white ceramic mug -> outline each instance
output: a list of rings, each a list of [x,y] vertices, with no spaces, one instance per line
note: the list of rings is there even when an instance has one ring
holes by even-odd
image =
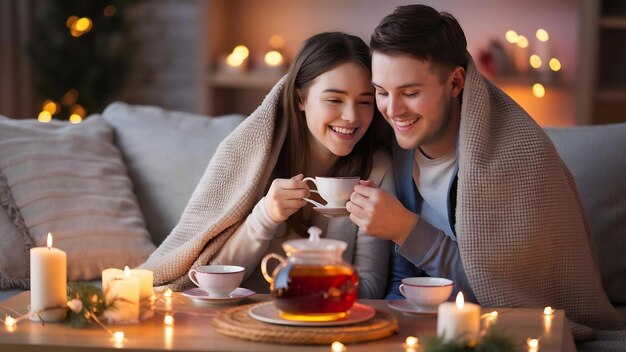
[[[304,182],[311,181],[316,185],[317,190],[311,190],[311,192],[319,194],[328,204],[324,205],[308,198],[304,198],[304,200],[311,203],[317,207],[338,208],[344,208],[349,200],[353,191],[355,186],[359,184],[359,177],[308,177],[303,180]]]
[[[427,277],[411,277],[402,279],[402,282],[399,287],[400,293],[412,304],[419,307],[435,307],[448,300],[452,292],[453,286],[453,281],[445,278]]]
[[[233,291],[238,288],[243,279],[245,268],[240,266],[228,265],[205,265],[189,271],[188,276],[193,283],[208,293],[211,297],[226,297]]]

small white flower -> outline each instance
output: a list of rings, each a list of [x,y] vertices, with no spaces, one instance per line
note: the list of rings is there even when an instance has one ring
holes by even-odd
[[[79,313],[83,308],[83,304],[81,300],[76,298],[69,301],[67,303],[68,308],[75,313]]]

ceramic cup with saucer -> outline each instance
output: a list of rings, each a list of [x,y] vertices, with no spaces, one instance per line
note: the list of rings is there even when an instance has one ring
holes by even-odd
[[[309,182],[307,181],[313,182],[316,186],[317,190],[311,190],[311,192],[319,194],[327,203],[325,205],[308,198],[303,199],[319,208],[345,208],[346,203],[348,202],[355,186],[359,184],[359,177],[314,177],[316,178],[307,177],[302,181]]]
[[[228,297],[231,292],[238,288],[244,277],[244,267],[232,265],[206,265],[192,269],[187,273],[192,282],[213,297]]]
[[[406,300],[413,305],[420,308],[435,308],[440,304],[448,300],[452,292],[453,286],[453,281],[445,278],[427,277],[412,277],[402,279],[402,282],[399,287],[400,293],[408,299]]]

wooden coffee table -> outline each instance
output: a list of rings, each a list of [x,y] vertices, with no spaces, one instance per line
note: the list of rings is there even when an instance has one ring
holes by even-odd
[[[97,326],[80,329],[73,329],[60,324],[44,324],[26,320],[19,322],[13,331],[9,331],[4,327],[0,327],[0,351],[114,351],[120,349],[138,351],[261,351],[275,352],[285,350],[294,351],[329,351],[331,346],[295,345],[283,345],[254,342],[221,335],[212,328],[215,313],[233,305],[210,305],[192,300],[175,292],[172,300],[175,322],[173,326],[165,326],[163,322],[163,313],[157,311],[154,318],[138,324],[108,326],[114,331],[124,331],[126,339],[122,344],[116,344],[105,330]],[[575,351],[572,337],[564,322],[564,312],[560,310],[555,311],[549,330],[545,326],[541,309],[504,309],[497,309],[499,315],[495,323],[498,327],[514,336],[520,351],[527,351],[526,341],[528,337],[541,338],[539,351]],[[380,340],[352,345],[347,345],[347,351],[392,351],[407,352],[403,345],[407,336],[415,336],[423,340],[436,334],[436,315],[407,315],[389,308],[385,300],[360,300],[359,302],[393,314],[398,318],[400,330],[397,334]],[[24,314],[30,301],[29,292],[25,292],[0,303],[0,306],[8,307]],[[243,304],[270,300],[269,295],[260,294],[238,303]],[[164,308],[164,304],[160,301],[156,309]],[[0,313],[3,317],[7,312],[0,308]],[[484,314],[494,309],[483,309]],[[422,347],[414,351],[423,351]]]

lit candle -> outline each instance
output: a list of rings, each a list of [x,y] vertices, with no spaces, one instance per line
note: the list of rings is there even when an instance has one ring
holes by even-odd
[[[438,309],[437,328],[437,335],[446,340],[451,340],[459,338],[465,339],[471,342],[476,340],[479,336],[480,324],[480,306],[476,304],[464,302],[463,294],[460,291],[456,298],[456,302],[447,302],[439,305]]]
[[[131,269],[130,272],[131,277],[138,278],[140,289],[139,288],[140,301],[153,295],[153,272],[149,270],[141,269]],[[102,284],[103,290],[108,286],[110,281],[114,279],[119,278],[124,276],[124,270],[113,268],[109,268],[102,271]]]
[[[533,352],[537,352],[539,348],[539,339],[529,338],[527,340],[528,351]]]
[[[408,336],[405,340],[405,348],[413,349],[417,347],[419,342],[419,339],[416,337],[412,336]]]
[[[552,316],[554,312],[554,309],[552,307],[548,306],[546,307],[545,307],[543,312],[544,316]]]
[[[17,322],[15,318],[11,317],[10,315],[6,315],[4,322],[5,327],[7,331],[12,332],[15,330],[15,326]]]
[[[164,324],[167,325],[173,325],[174,323],[174,317],[170,314],[165,314],[164,317]]]
[[[345,345],[338,341],[334,341],[331,345],[331,352],[345,352],[346,350],[346,349]]]
[[[125,339],[125,335],[123,331],[115,331],[112,336],[112,339],[116,348],[123,348]]]
[[[153,272],[149,270],[143,269],[131,269],[131,276],[139,279],[140,287],[140,301],[153,295]]]
[[[551,330],[552,320],[554,316],[554,309],[549,306],[544,308],[543,314],[544,324],[544,329],[547,333]]]
[[[31,304],[30,311],[37,314],[30,315],[30,320],[49,322],[56,322],[65,320],[67,297],[67,257],[65,252],[59,249],[52,247],[52,235],[48,232],[47,243],[47,247],[37,247],[30,249],[30,274],[31,296]]]
[[[139,302],[140,282],[137,277],[133,277],[129,268],[125,267],[122,275],[120,275],[121,270],[117,269],[105,269],[103,272],[103,290],[107,303],[117,300],[115,303],[115,308],[110,311],[109,318],[115,322],[136,322],[139,318]]]

